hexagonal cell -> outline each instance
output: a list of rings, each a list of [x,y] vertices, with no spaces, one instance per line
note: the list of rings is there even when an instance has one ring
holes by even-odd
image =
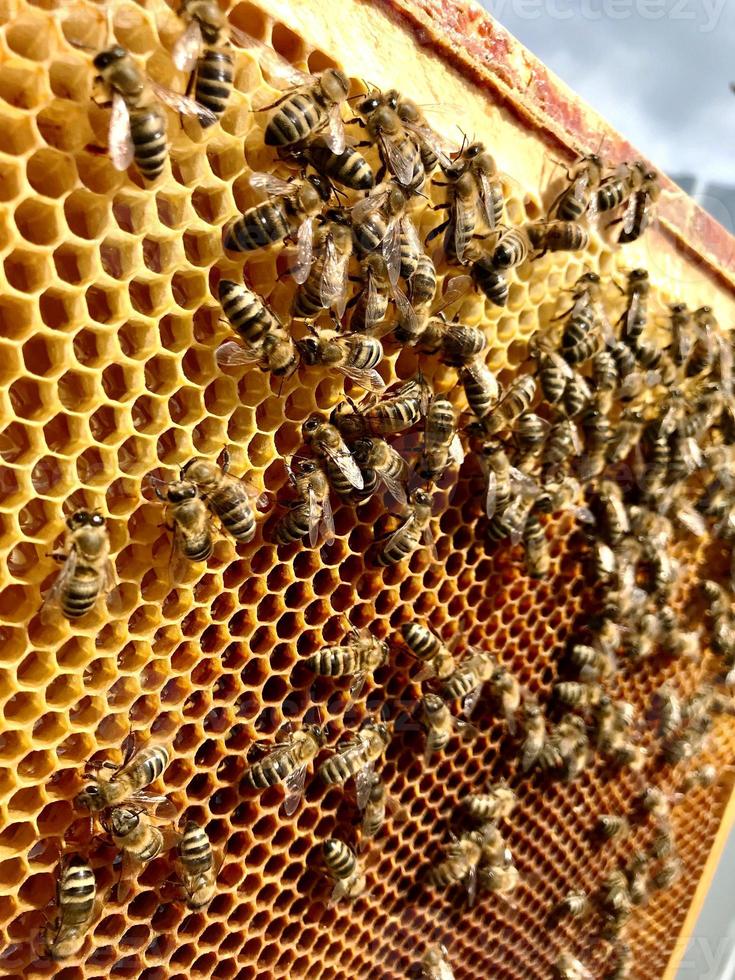
[[[3,266],[8,283],[15,289],[21,292],[31,293],[41,291],[49,282],[52,274],[51,265],[47,256],[38,254],[26,249],[16,249],[4,258]]]
[[[14,213],[14,222],[19,233],[26,241],[36,245],[47,245],[57,241],[61,233],[61,227],[58,209],[55,205],[35,199],[27,199],[17,206]]]

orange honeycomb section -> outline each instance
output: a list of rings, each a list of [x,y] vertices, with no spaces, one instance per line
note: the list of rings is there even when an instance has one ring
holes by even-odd
[[[235,93],[221,123],[195,142],[170,114],[171,160],[162,178],[148,187],[133,173],[119,174],[95,147],[105,144],[107,113],[91,104],[91,54],[106,41],[99,7],[0,0],[0,235],[4,280],[0,301],[0,455],[0,971],[13,980],[29,976],[142,978],[397,978],[407,976],[428,942],[445,942],[457,980],[546,978],[563,948],[585,959],[590,925],[569,922],[550,930],[549,911],[571,887],[593,889],[631,843],[599,847],[591,834],[598,812],[626,812],[655,769],[613,780],[597,766],[572,785],[515,778],[515,748],[502,721],[484,701],[475,719],[483,735],[426,765],[419,725],[399,726],[382,771],[391,795],[408,811],[367,850],[368,889],[353,905],[327,906],[331,888],[318,855],[326,837],[355,841],[356,809],[343,792],[310,778],[302,807],[285,820],[278,788],[257,795],[242,782],[250,744],[273,736],[284,721],[312,720],[315,707],[330,724],[330,745],[383,705],[411,710],[419,694],[417,666],[396,640],[390,659],[347,713],[349,679],[313,679],[300,661],[346,634],[345,619],[393,641],[402,622],[418,617],[449,640],[462,622],[469,641],[491,649],[529,691],[548,699],[567,640],[584,626],[598,593],[584,574],[582,539],[569,512],[548,522],[553,562],[541,582],[526,577],[519,548],[493,547],[477,529],[483,480],[471,462],[437,498],[437,561],[423,549],[399,566],[379,570],[365,556],[385,513],[382,500],[336,509],[337,542],[318,551],[272,545],[270,517],[251,544],[238,547],[222,536],[206,568],[192,567],[187,581],[173,584],[169,572],[170,540],[145,478],[168,478],[193,454],[214,458],[228,445],[234,472],[279,497],[288,482],[282,459],[299,449],[301,424],[313,410],[330,410],[344,394],[342,379],[308,367],[282,382],[257,372],[219,371],[213,351],[229,335],[214,297],[220,277],[239,279],[244,267],[221,253],[223,224],[254,201],[247,179],[251,171],[274,168],[254,108],[275,96],[250,53],[236,54]],[[54,893],[59,846],[77,818],[71,803],[83,764],[94,755],[114,759],[129,725],[172,748],[163,788],[185,815],[202,823],[223,860],[216,898],[197,914],[169,895],[170,858],[146,866],[125,906],[108,900],[79,955],[59,965],[38,957],[33,941]],[[229,9],[229,19],[304,69],[345,66],[356,90],[395,85],[419,102],[461,106],[462,128],[490,146],[511,182],[506,216],[513,224],[538,218],[557,154],[521,103],[494,98],[437,56],[388,6],[274,1],[267,9],[243,2]],[[526,358],[528,340],[557,313],[559,296],[585,269],[622,281],[626,268],[649,267],[660,313],[674,299],[713,306],[722,324],[731,322],[735,303],[727,286],[658,230],[621,253],[596,236],[585,256],[547,256],[512,273],[509,305],[501,311],[471,296],[462,305],[463,321],[483,326],[490,345],[489,363],[505,382]],[[460,798],[508,777],[521,799],[506,833],[523,881],[510,904],[484,897],[470,912],[456,890],[443,896],[426,888],[422,876],[448,840]],[[683,863],[682,878],[636,913],[627,935],[641,976],[662,977],[717,833],[731,787],[724,778],[674,810],[673,824]],[[103,510],[119,584],[111,597],[80,623],[43,622],[37,612],[56,569],[49,555],[63,530],[65,514],[81,506]],[[115,5],[114,34],[154,79],[181,89],[185,80],[171,72],[170,51],[181,26],[162,2]],[[711,673],[706,657],[701,667],[652,660],[620,676],[619,694],[644,712],[664,675],[684,694]],[[247,257],[244,274],[280,315],[287,315],[293,290],[275,250]],[[96,838],[89,852],[100,895],[106,896],[119,876],[110,842]],[[685,541],[678,551],[688,570],[674,607],[681,611],[698,564],[721,559],[718,548]],[[735,736],[732,719],[719,720],[703,762],[731,759]],[[388,383],[415,373],[416,356],[390,348],[380,370]],[[433,385],[463,406],[453,370],[421,362]],[[426,205],[415,213],[423,235],[437,222]],[[650,842],[651,823],[635,830],[638,847]]]

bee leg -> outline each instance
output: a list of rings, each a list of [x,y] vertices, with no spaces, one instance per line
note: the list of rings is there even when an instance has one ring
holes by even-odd
[[[107,109],[111,108],[113,104],[111,100],[98,101],[94,96],[90,96],[91,101],[98,107],[103,109]]]
[[[68,556],[62,552],[52,552],[50,553],[46,553],[46,557],[49,557],[56,561],[60,563],[65,561]]]
[[[425,239],[424,244],[427,245],[435,238],[442,233],[443,233],[450,223],[450,219],[447,220],[433,229],[429,233]]]
[[[365,121],[360,117],[354,117],[351,119],[346,121],[346,125],[352,124],[356,124],[363,128],[367,127]],[[367,142],[366,143],[354,144],[358,146],[363,145],[369,145]]]
[[[267,111],[276,107],[285,101],[286,99],[290,98],[294,91],[289,91],[280,98],[274,102],[268,105],[263,106],[258,108],[257,112],[262,112]]]

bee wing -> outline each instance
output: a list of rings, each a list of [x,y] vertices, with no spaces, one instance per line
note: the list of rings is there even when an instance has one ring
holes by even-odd
[[[202,38],[200,25],[198,20],[192,19],[175,43],[172,53],[172,60],[177,70],[189,73],[194,69],[202,47]]]
[[[400,184],[409,186],[414,176],[413,167],[413,160],[402,152],[400,148],[396,146],[394,142],[381,136],[380,143],[389,170],[393,173]]]
[[[128,108],[119,93],[113,92],[112,107],[108,136],[109,155],[114,168],[119,171],[126,171],[132,162],[134,149],[130,134],[130,124]]]
[[[575,178],[572,187],[572,196],[578,201],[583,202],[584,200],[585,193],[589,183],[589,176],[586,172]]]
[[[475,902],[477,889],[477,868],[473,865],[468,870],[465,879],[465,885],[467,890],[468,902],[471,908],[473,907]]]
[[[387,232],[382,242],[382,248],[387,268],[389,279],[392,285],[396,284],[400,275],[400,266],[401,262],[400,249],[400,222],[394,221],[389,224]]]
[[[309,487],[308,496],[308,508],[309,538],[312,549],[318,542],[320,522],[322,517],[322,510],[319,499],[312,489]]]
[[[459,435],[455,434],[452,439],[449,446],[449,456],[457,466],[461,465],[465,457],[464,450]]]
[[[313,228],[311,218],[307,218],[300,224],[297,234],[297,247],[296,260],[291,269],[291,275],[297,283],[302,284],[306,281],[313,261]]]
[[[336,104],[330,109],[325,140],[332,152],[339,155],[343,153],[345,149],[346,143],[344,123],[341,116],[340,104]]]
[[[345,448],[341,450],[333,450],[329,447],[323,446],[323,450],[349,482],[357,489],[364,489],[364,479],[360,470],[350,452]]]
[[[359,697],[363,689],[366,679],[366,671],[359,671],[354,677],[349,689],[350,698],[354,701]]]
[[[75,549],[72,548],[57,577],[43,601],[41,608],[41,617],[44,622],[51,618],[50,614],[58,608],[61,595],[65,589],[68,582],[74,576],[77,563],[77,554]]]
[[[302,86],[313,81],[312,76],[299,70],[279,55],[269,46],[263,42],[253,37],[246,32],[232,26],[228,25],[229,38],[239,47],[251,52],[272,79],[286,84],[292,87]]]
[[[414,253],[419,254],[423,251],[423,247],[415,225],[410,216],[406,215],[400,220],[400,233],[406,241],[409,247]]]
[[[413,335],[416,333],[418,325],[417,315],[411,303],[406,295],[398,286],[393,286],[392,295],[400,321],[404,328]]]
[[[304,791],[307,768],[306,766],[301,766],[289,773],[284,781],[285,795],[283,806],[284,812],[287,816],[291,816],[296,809]]]
[[[462,704],[462,713],[467,719],[471,716],[475,709],[479,701],[483,685],[479,684],[469,692],[464,698]]]
[[[157,99],[167,107],[182,115],[196,116],[204,127],[217,123],[217,116],[212,112],[193,99],[172,90],[146,77],[146,79]]]
[[[487,479],[487,485],[485,497],[485,511],[488,518],[491,518],[495,515],[497,495],[497,474],[490,468],[488,468]]]
[[[490,392],[493,400],[497,400],[499,396],[499,388],[497,380],[494,374],[481,358],[476,357],[464,365],[466,371],[480,384],[484,385]]]
[[[328,495],[322,500],[322,507],[321,524],[323,532],[325,544],[331,544],[335,539],[335,528],[333,514],[330,500]]]
[[[466,246],[470,243],[466,240],[465,231],[466,228],[475,228],[475,223],[473,211],[464,200],[457,196],[454,202],[455,213],[453,217],[454,225],[454,247],[458,262],[462,264]]]
[[[260,354],[256,348],[242,346],[244,345],[234,340],[224,342],[219,346],[216,352],[216,361],[220,367],[229,367],[249,365],[259,360]]]
[[[436,548],[436,543],[431,525],[427,525],[422,531],[421,539],[423,544],[429,551],[434,561],[438,560],[438,554]]]
[[[328,310],[334,306],[341,318],[344,313],[346,307],[347,285],[347,276],[349,260],[349,255],[339,252],[330,237],[327,242],[325,258],[320,286],[320,296],[324,308]]]
[[[463,298],[469,291],[472,285],[472,281],[470,275],[459,275],[453,277],[447,284],[446,288],[441,298],[441,304],[435,313],[440,312],[455,302]]]
[[[494,231],[496,226],[493,187],[493,183],[488,175],[484,173],[481,173],[476,176],[476,181],[478,185],[478,198],[480,207],[480,211],[482,218],[490,230]]]
[[[683,505],[676,510],[676,516],[681,525],[688,531],[695,536],[700,537],[705,537],[707,530],[707,526],[706,522],[700,513],[693,508],[687,505]]]
[[[638,197],[638,193],[636,192],[631,195],[628,201],[627,206],[622,221],[623,225],[623,229],[626,234],[632,232],[635,222],[636,208]]]
[[[266,195],[277,196],[290,195],[294,190],[294,185],[271,174],[259,172],[255,172],[250,175],[249,182],[252,187]]]
[[[354,222],[359,222],[364,220],[373,212],[380,209],[387,197],[389,191],[385,190],[378,193],[371,193],[366,197],[355,203],[350,211]]]
[[[355,774],[355,788],[357,804],[360,810],[363,810],[367,804],[373,783],[373,763],[370,762]]]
[[[116,891],[116,899],[119,904],[123,904],[127,902],[133,890],[133,882],[138,876],[142,867],[142,862],[127,849],[124,849],[121,854],[121,871]]]
[[[336,370],[367,390],[378,393],[382,393],[385,388],[385,383],[379,373],[374,368],[368,369],[358,368],[348,364],[335,365]]]
[[[408,502],[406,491],[401,481],[389,475],[381,473],[380,478],[395,500],[399,502],[402,506],[406,506]]]

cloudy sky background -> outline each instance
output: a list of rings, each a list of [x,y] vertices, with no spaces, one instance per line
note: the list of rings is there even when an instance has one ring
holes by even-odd
[[[672,175],[692,173],[705,180],[735,185],[735,97],[728,85],[735,80],[735,0],[481,0],[484,6],[527,47],[606,118],[663,171]]]

